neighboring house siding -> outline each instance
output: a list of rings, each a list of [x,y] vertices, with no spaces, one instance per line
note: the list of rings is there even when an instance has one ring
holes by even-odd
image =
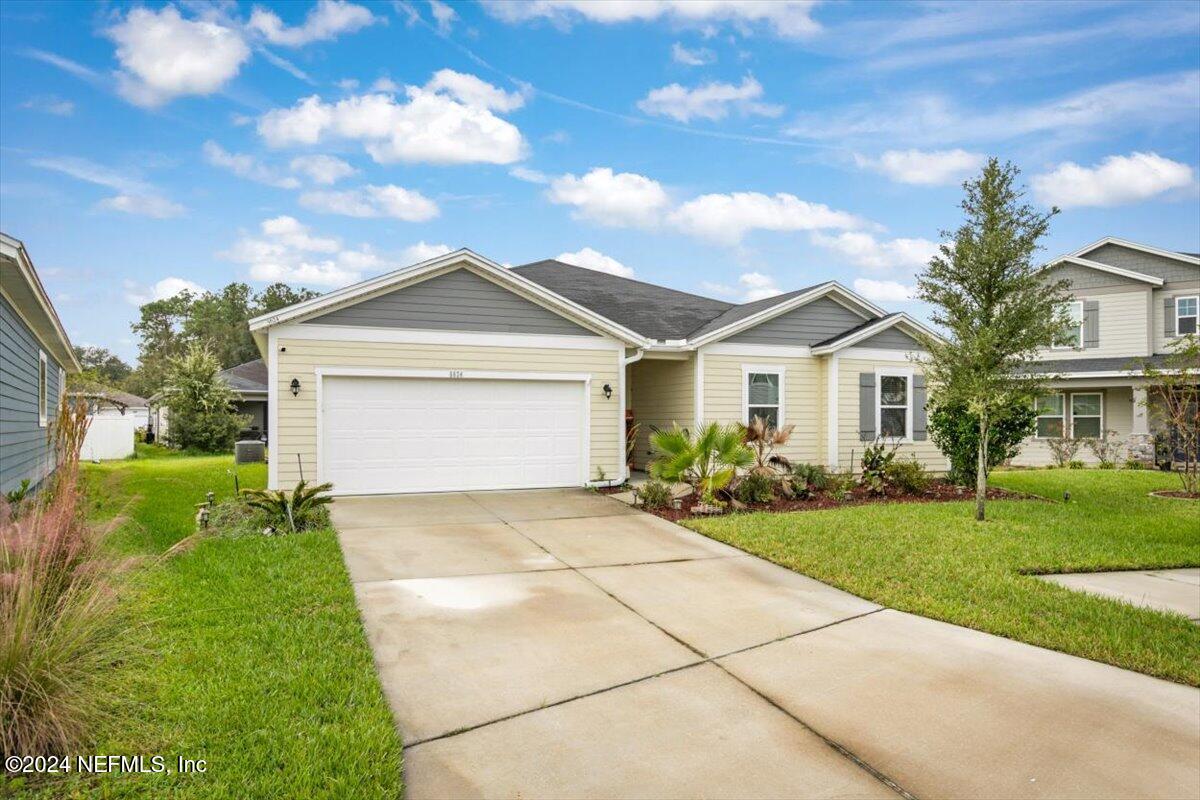
[[[317,476],[317,445],[316,368],[320,366],[530,372],[590,373],[590,452],[589,475],[594,478],[599,466],[611,479],[620,475],[624,452],[619,439],[623,413],[615,393],[610,400],[603,396],[603,385],[618,386],[620,349],[600,349],[602,340],[597,338],[597,350],[358,342],[293,339],[282,336],[275,343],[287,352],[277,352],[277,428],[271,432],[272,459],[277,459],[278,486],[292,486],[300,477],[297,454],[302,462],[305,477],[311,480]],[[294,377],[307,389],[294,398],[288,387]]]
[[[863,323],[867,318],[826,297],[823,297],[722,340],[731,343],[761,344],[793,346],[812,345],[833,337]]]
[[[1126,356],[1133,357],[1148,355],[1150,343],[1149,319],[1151,296],[1149,288],[1130,286],[1131,291],[1120,291],[1091,294],[1084,290],[1074,292],[1074,299],[1089,302],[1094,302],[1098,316],[1098,346],[1078,349],[1047,349],[1041,354],[1044,359],[1083,359]]]
[[[855,347],[888,349],[906,351],[915,351],[920,349],[919,343],[911,336],[895,328],[890,328],[860,342],[856,343]]]
[[[1155,290],[1152,305],[1154,317],[1151,330],[1153,337],[1153,353],[1164,353],[1171,352],[1170,345],[1179,339],[1174,334],[1174,309],[1172,304],[1171,318],[1172,322],[1172,331],[1169,335],[1166,330],[1167,313],[1165,304],[1168,299],[1174,304],[1174,298],[1181,296],[1195,296],[1200,295],[1200,277],[1188,282],[1179,282],[1167,284],[1161,289]],[[1200,275],[1199,269],[1196,275]]]
[[[1147,282],[1069,263],[1064,263],[1055,267],[1048,272],[1048,277],[1052,280],[1067,279],[1070,283],[1070,291],[1116,287],[1147,287]]]
[[[824,455],[824,420],[826,413],[823,388],[824,374],[822,361],[816,358],[780,357],[753,355],[707,354],[703,355],[703,414],[705,422],[740,423],[745,421],[744,391],[743,386],[744,366],[778,366],[784,369],[783,415],[782,424],[795,426],[790,442],[778,452],[794,462],[822,462]]]
[[[1104,394],[1102,417],[1102,426],[1104,430],[1116,431],[1118,440],[1125,441],[1132,432],[1134,404],[1132,387],[1113,387],[1107,388],[1091,386],[1054,389],[1049,393],[1064,393],[1066,397],[1064,402],[1066,430],[1070,431],[1070,393],[1099,393]],[[1022,443],[1020,452],[1011,462],[1017,466],[1051,466],[1054,461],[1045,440],[1031,437]],[[1088,464],[1094,464],[1098,462],[1092,451],[1083,445],[1075,458]]]
[[[838,357],[838,443],[837,464],[838,470],[860,472],[859,462],[864,448],[871,443],[860,440],[859,418],[860,396],[860,373],[865,372],[875,373],[876,367],[906,369],[912,369],[915,374],[921,374],[921,369],[910,362],[900,361],[887,361],[849,357]],[[901,445],[898,451],[899,458],[916,458],[928,469],[935,472],[944,472],[947,468],[947,462],[932,440],[928,439],[910,442]]]
[[[17,488],[23,478],[29,478],[34,486],[49,472],[52,464],[52,449],[47,438],[48,428],[40,427],[38,401],[39,351],[47,353],[47,416],[51,422],[57,411],[60,388],[60,365],[39,343],[4,297],[0,295],[0,492]]]
[[[690,430],[694,427],[695,366],[694,357],[690,355],[688,360],[679,361],[644,358],[629,367],[627,401],[633,412],[638,429],[633,461],[637,468],[644,469],[653,457],[649,441],[653,429],[669,429],[675,423]]]
[[[1143,252],[1114,244],[1106,244],[1081,255],[1081,258],[1159,277],[1168,282],[1183,281],[1196,281],[1200,271],[1200,266],[1188,264],[1174,259]]]
[[[307,321],[303,324],[413,329],[498,332],[565,335],[597,335],[592,332],[541,306],[514,293],[467,269],[461,268],[336,310]]]

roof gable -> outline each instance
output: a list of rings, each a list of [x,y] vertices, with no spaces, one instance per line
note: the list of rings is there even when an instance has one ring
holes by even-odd
[[[1145,287],[1147,285],[1161,285],[1161,280],[1153,276],[1130,272],[1099,263],[1076,258],[1064,258],[1046,266],[1046,270],[1068,280],[1073,291],[1115,286]]]
[[[824,296],[729,336],[725,341],[754,344],[806,346],[812,345],[842,333],[861,324],[867,319],[875,319],[871,315],[855,310]]]
[[[1144,275],[1152,276],[1167,282],[1197,280],[1200,276],[1200,258],[1188,254],[1164,250],[1110,237],[1091,244],[1070,255],[1074,257]]]
[[[869,348],[896,350],[920,350],[921,346],[917,336],[922,335],[938,339],[938,335],[903,312],[896,312],[877,319],[871,320],[811,347],[814,355],[829,354],[851,346]]]

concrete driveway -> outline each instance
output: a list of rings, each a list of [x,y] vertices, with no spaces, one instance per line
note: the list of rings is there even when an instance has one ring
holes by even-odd
[[[991,798],[1200,797],[1200,690],[878,606],[582,489],[339,499],[332,510],[384,689],[405,741],[405,775],[409,798],[444,797],[987,797]]]

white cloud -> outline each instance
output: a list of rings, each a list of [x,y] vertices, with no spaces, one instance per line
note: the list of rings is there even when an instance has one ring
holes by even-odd
[[[103,209],[156,218],[165,218],[179,216],[185,211],[184,207],[165,198],[157,188],[138,178],[124,174],[82,158],[70,157],[49,157],[30,160],[31,165],[61,173],[76,179],[115,190],[118,194],[100,201],[97,206]]]
[[[150,286],[145,286],[131,280],[124,280],[125,297],[126,301],[135,306],[140,306],[153,301],[166,299],[182,293],[186,291],[196,296],[203,295],[206,290],[197,284],[187,279],[172,276],[162,279]]]
[[[104,33],[117,44],[116,56],[122,67],[117,72],[118,90],[123,97],[138,106],[157,107],[181,95],[208,95],[218,90],[238,73],[241,66],[250,56],[250,50],[237,31],[213,19],[185,20],[174,6],[168,5],[158,12],[136,6],[119,22]]]
[[[102,76],[94,70],[78,62],[55,53],[34,48],[27,48],[19,52],[26,57],[48,64],[89,83],[98,83],[102,80]]]
[[[347,92],[351,92],[357,89],[360,83],[357,79],[347,78],[336,81],[335,85],[340,89]]]
[[[752,271],[739,276],[737,286],[730,286],[704,281],[701,285],[706,292],[729,299],[744,303],[776,296],[782,292],[772,277],[756,271]]]
[[[394,94],[401,91],[402,87],[390,78],[386,76],[381,76],[372,84],[371,89],[374,92],[380,92]]]
[[[1094,167],[1084,167],[1072,162],[1064,162],[1048,173],[1034,176],[1031,180],[1032,187],[1038,199],[1046,205],[1055,205],[1065,208],[1085,206],[1112,206],[1141,201],[1170,190],[1190,186],[1193,182],[1193,172],[1191,166],[1150,153],[1133,152],[1129,156],[1111,155]]]
[[[658,182],[634,173],[614,173],[611,168],[594,168],[582,177],[568,174],[553,179],[547,192],[548,199],[555,204],[574,206],[576,217],[611,226],[650,227],[657,223],[660,215],[670,203],[667,194]]]
[[[292,159],[289,166],[293,172],[304,175],[314,183],[322,185],[332,185],[341,179],[355,174],[357,170],[344,160],[333,156],[321,154],[299,156]]]
[[[62,99],[52,95],[35,97],[28,100],[21,104],[22,108],[58,116],[72,116],[76,105],[71,101]]]
[[[300,184],[296,178],[279,174],[248,154],[231,153],[212,140],[204,142],[202,150],[206,160],[209,164],[226,169],[238,176],[255,182],[286,189],[297,189]]]
[[[502,20],[512,23],[540,19],[565,27],[580,19],[605,24],[664,19],[676,25],[702,28],[714,23],[725,22],[741,27],[751,24],[766,24],[779,36],[787,38],[808,38],[821,31],[821,25],[810,17],[815,0],[691,0],[610,0],[599,2],[592,0],[534,0],[522,4],[503,0],[488,0],[484,6],[489,13]]]
[[[834,235],[814,231],[811,236],[812,241],[817,245],[831,249],[845,256],[850,263],[870,270],[885,271],[896,269],[915,270],[924,266],[938,251],[938,243],[922,238],[899,238],[888,240],[880,240],[868,233],[857,231],[849,231]]]
[[[390,185],[368,185],[360,188],[338,191],[312,191],[302,194],[299,199],[301,206],[318,212],[364,218],[390,217],[410,222],[421,222],[434,218],[440,213],[437,204],[417,191]]]
[[[551,179],[543,172],[522,166],[518,166],[510,169],[509,174],[513,177],[526,182],[538,184],[548,184]]]
[[[897,281],[856,278],[853,283],[854,291],[871,301],[879,304],[912,301],[915,297],[915,287],[905,285]]]
[[[429,0],[430,10],[435,20],[436,26],[439,32],[443,34],[447,34],[451,32],[454,22],[458,19],[458,15],[451,6],[438,0]]]
[[[686,66],[700,66],[714,63],[717,59],[714,52],[706,48],[698,48],[692,49],[685,47],[680,41],[672,44],[671,52],[673,61]]]
[[[351,96],[330,104],[315,95],[302,99],[291,108],[271,110],[258,120],[257,131],[269,145],[279,147],[297,144],[315,144],[333,137],[363,141],[366,151],[379,163],[416,162],[445,164],[468,163],[510,164],[524,157],[527,146],[518,128],[492,112],[518,108],[524,100],[519,94],[508,93],[469,75],[442,69],[424,87],[406,86],[407,102],[399,102],[392,94],[378,93]]]
[[[777,116],[783,112],[782,106],[758,102],[763,94],[763,88],[752,76],[746,76],[740,85],[717,82],[707,83],[693,89],[686,88],[677,83],[652,90],[636,105],[646,114],[669,117],[683,123],[698,118],[716,121],[724,118],[733,110],[743,115]]]
[[[754,230],[791,231],[829,229],[849,229],[862,227],[866,222],[851,214],[831,209],[826,205],[807,202],[785,192],[770,196],[755,192],[736,192],[729,194],[709,194],[700,196],[684,203],[671,213],[669,218],[672,224],[687,233],[720,243],[732,245],[738,243],[747,232]]]
[[[401,259],[404,264],[415,264],[452,252],[452,248],[444,244],[428,244],[422,240],[402,250]]]
[[[558,255],[556,260],[580,267],[625,278],[633,278],[634,270],[615,259],[589,247],[585,247],[575,252],[565,252]]]
[[[249,27],[256,31],[273,44],[291,47],[298,47],[315,41],[336,39],[341,33],[351,33],[379,21],[367,8],[341,0],[318,0],[317,4],[309,11],[302,25],[287,27],[276,13],[260,7],[255,7],[249,21]]]
[[[218,254],[227,260],[247,265],[250,279],[262,282],[284,281],[307,285],[336,286],[356,282],[366,270],[378,271],[384,267],[383,261],[366,245],[356,248],[347,247],[337,238],[312,236],[307,227],[291,216],[282,216],[262,221],[259,235],[242,235],[229,249]]]
[[[853,157],[860,168],[868,168],[880,173],[899,183],[919,185],[942,185],[955,183],[964,180],[981,167],[985,160],[984,155],[959,149],[932,151],[910,150],[888,150],[875,159],[857,154]]]

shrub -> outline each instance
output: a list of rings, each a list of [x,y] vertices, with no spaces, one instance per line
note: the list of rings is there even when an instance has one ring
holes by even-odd
[[[1112,469],[1120,457],[1123,444],[1117,431],[1111,430],[1105,430],[1101,437],[1085,439],[1086,445],[1093,454],[1098,459],[1100,468],[1107,469]]]
[[[1075,459],[1082,445],[1082,440],[1065,437],[1055,437],[1047,440],[1047,446],[1057,467],[1069,466]]]
[[[757,472],[751,472],[742,477],[736,486],[735,493],[737,499],[744,503],[769,503],[775,500],[775,488],[777,480],[774,476]]]
[[[1084,462],[1077,460],[1071,460],[1067,463],[1067,467],[1072,470],[1080,470],[1085,468]]]
[[[264,513],[266,524],[278,531],[298,532],[323,525],[328,522],[328,510],[324,507],[333,502],[333,498],[324,493],[333,489],[332,484],[326,483],[309,486],[306,481],[300,480],[292,491],[259,489],[243,490],[242,495],[247,505]]]
[[[1116,469],[1116,464],[1111,461],[1102,461],[1097,465],[1098,469],[1104,469],[1111,470]]]
[[[234,406],[236,396],[231,389],[219,376],[220,362],[206,347],[193,343],[183,355],[173,360],[168,377],[167,405],[170,410],[170,438],[173,445],[184,449],[205,452],[227,452],[232,449],[238,433],[249,421],[248,417],[235,413]]]
[[[1133,460],[1126,460],[1123,465],[1123,469],[1128,470],[1142,470],[1146,467],[1141,461]]]
[[[899,460],[891,462],[885,469],[885,474],[888,481],[906,494],[917,494],[923,492],[929,485],[931,477],[921,463],[914,458],[907,460]]]
[[[876,494],[883,494],[889,484],[888,471],[895,458],[899,443],[894,443],[889,446],[885,440],[878,438],[875,442],[865,448],[860,460],[861,474],[860,483]]]
[[[650,473],[653,477],[670,482],[683,482],[691,485],[704,504],[719,505],[714,493],[729,485],[739,468],[745,468],[754,463],[754,456],[743,442],[740,426],[711,422],[702,426],[694,436],[675,425],[672,429],[655,431],[651,436],[651,444],[657,456],[650,465]]]
[[[831,474],[828,479],[826,493],[833,499],[838,502],[846,502],[852,498],[852,491],[856,482],[852,474],[846,473],[840,473],[836,474]]]
[[[638,494],[644,508],[655,509],[668,507],[673,504],[673,497],[670,487],[662,481],[650,479],[638,488]]]
[[[964,403],[940,403],[929,409],[927,428],[930,438],[951,462],[947,478],[957,485],[970,486],[975,485],[978,456],[979,428],[978,417],[969,411]],[[1036,423],[1036,412],[1032,404],[1025,400],[1014,400],[1002,415],[990,420],[988,438],[988,471],[1016,456],[1022,442],[1033,433]]]
[[[828,486],[830,477],[824,466],[817,464],[801,463],[793,466],[791,473],[794,486],[798,480],[803,482],[809,492],[819,492],[825,490]]]
[[[742,430],[743,443],[749,448],[754,458],[754,464],[750,470],[754,474],[777,475],[780,471],[787,472],[792,465],[784,456],[774,453],[776,448],[786,445],[794,429],[795,425],[788,425],[780,429],[770,427],[764,417],[756,416]]]
[[[107,673],[129,651],[129,637],[117,622],[115,580],[120,566],[103,556],[103,540],[109,530],[89,527],[84,519],[78,475],[78,454],[88,423],[86,404],[63,402],[52,429],[58,468],[41,501],[17,519],[5,499],[0,504],[0,753],[29,755],[66,754],[80,751],[102,704]]]

